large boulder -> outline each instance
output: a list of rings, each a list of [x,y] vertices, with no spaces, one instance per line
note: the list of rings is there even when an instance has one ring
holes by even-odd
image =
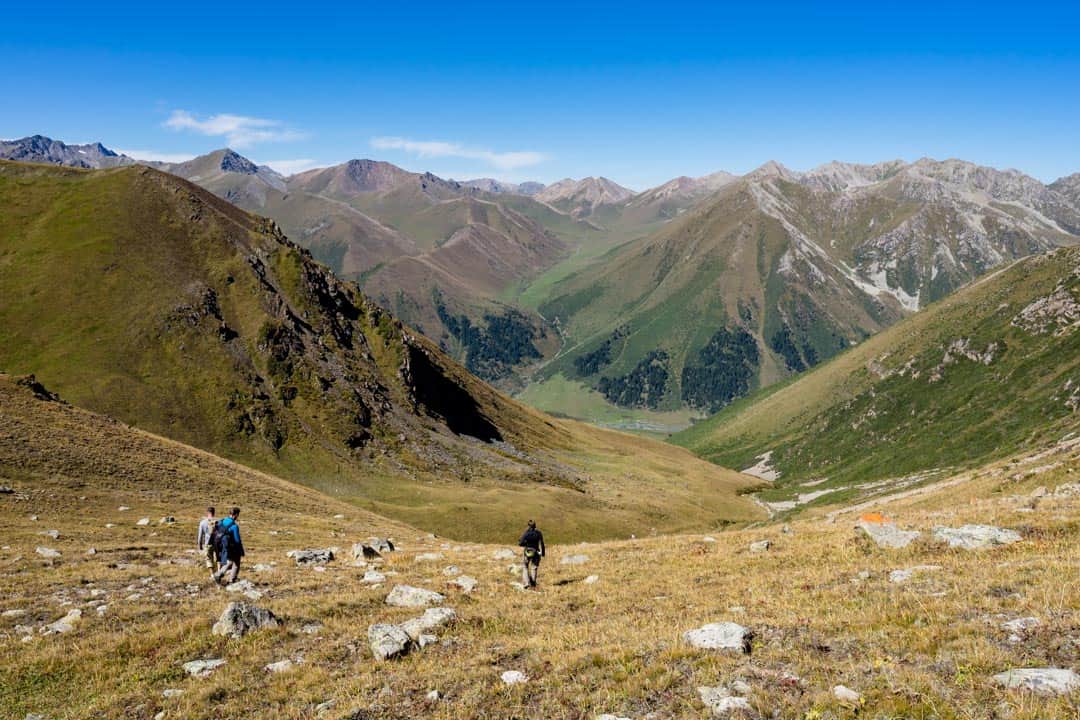
[[[709,623],[697,629],[686,632],[683,636],[684,640],[692,646],[701,649],[734,651],[750,654],[753,635],[751,630],[736,623],[731,622]]]
[[[412,645],[412,639],[401,627],[391,624],[374,624],[368,628],[368,637],[370,646],[373,656],[378,660],[386,660],[402,656],[408,653]]]
[[[901,549],[906,547],[921,535],[918,531],[905,531],[897,527],[894,522],[876,514],[865,515],[857,522],[856,527],[864,532],[879,547],[890,549]]]
[[[398,626],[414,641],[419,641],[420,637],[430,631],[454,622],[456,618],[456,613],[452,608],[428,608],[421,617],[406,621]]]
[[[994,682],[1008,689],[1015,689],[1028,691],[1040,695],[1064,695],[1080,689],[1080,676],[1070,669],[1048,668],[1025,668],[1004,672],[993,676]]]
[[[315,549],[293,550],[288,552],[287,556],[295,560],[297,565],[322,565],[334,560],[334,554],[333,549],[329,548],[324,549]]]
[[[401,607],[427,607],[431,605],[440,605],[446,599],[443,595],[433,591],[406,585],[397,585],[389,593],[385,601],[389,605]]]
[[[1021,540],[1021,536],[1014,531],[986,525],[969,524],[958,528],[936,527],[933,531],[933,536],[936,541],[947,543],[950,547],[968,550],[976,550],[1011,544]]]
[[[238,639],[250,632],[258,629],[279,627],[280,622],[274,614],[268,610],[241,602],[232,602],[226,608],[211,630],[214,635],[229,636]]]

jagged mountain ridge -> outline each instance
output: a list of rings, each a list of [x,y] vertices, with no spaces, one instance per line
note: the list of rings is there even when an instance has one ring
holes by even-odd
[[[687,403],[712,410],[757,386],[763,386],[827,358],[1009,260],[1079,241],[1072,232],[1078,207],[1068,195],[1015,171],[999,171],[960,161],[919,161],[908,164],[897,161],[868,166],[833,163],[799,174],[773,161],[731,183],[645,239],[626,244],[592,267],[561,282],[541,310],[559,321],[568,335],[570,348],[544,372],[578,378],[620,404],[669,410]],[[707,404],[682,381],[702,377],[695,367],[713,362],[697,355],[720,330],[749,333],[757,347],[757,361],[746,367],[725,367],[705,373],[723,392]],[[647,394],[626,392],[627,385],[644,387],[644,377],[652,377]]]
[[[139,162],[131,158],[113,151],[98,142],[80,145],[71,145],[40,135],[35,135],[15,140],[0,140],[0,159],[28,162],[36,162],[83,168],[105,168],[131,164]]]

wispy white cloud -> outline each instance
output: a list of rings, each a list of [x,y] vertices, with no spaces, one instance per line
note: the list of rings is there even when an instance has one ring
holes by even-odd
[[[230,114],[216,114],[201,120],[186,110],[174,110],[164,124],[168,128],[180,131],[192,131],[203,135],[224,137],[229,146],[235,148],[246,148],[258,143],[292,141],[305,139],[306,133],[285,127],[281,121]]]
[[[164,153],[152,150],[141,150],[112,148],[116,152],[138,160],[171,163],[178,163],[185,162],[194,158],[194,155],[187,153]]]
[[[286,159],[282,160],[270,160],[260,164],[266,165],[282,175],[287,176],[306,171],[307,170],[326,165],[311,159]]]
[[[499,152],[483,149],[469,148],[459,143],[438,141],[419,141],[398,137],[373,137],[370,144],[373,148],[383,150],[402,150],[424,158],[457,157],[482,161],[500,170],[509,170],[536,165],[545,161],[547,157],[544,153],[532,151]]]

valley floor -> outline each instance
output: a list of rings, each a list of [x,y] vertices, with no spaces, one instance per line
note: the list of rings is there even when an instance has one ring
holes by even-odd
[[[631,719],[709,717],[698,688],[719,687],[748,701],[747,716],[790,718],[1074,718],[1080,716],[1080,695],[1041,696],[999,688],[992,676],[1018,667],[1080,668],[1080,469],[1076,446],[993,465],[918,493],[874,500],[873,508],[924,534],[905,550],[883,550],[852,528],[862,509],[812,508],[798,520],[709,536],[685,535],[567,546],[554,537],[535,592],[521,590],[513,537],[506,546],[451,543],[176,444],[117,426],[108,432],[124,440],[103,456],[78,446],[46,458],[7,447],[0,427],[0,483],[14,491],[0,495],[0,657],[0,706],[3,717],[82,718],[595,718],[606,713]],[[388,606],[385,597],[399,583],[439,591],[458,620],[435,631],[438,641],[401,658],[376,663],[368,646],[369,625],[407,621],[423,611]],[[203,504],[242,505],[241,521],[247,553],[238,593],[212,586],[192,546]],[[970,553],[930,542],[933,526],[999,525],[1021,534],[1017,543]],[[211,625],[235,599],[271,610],[284,624],[234,640],[211,634]],[[754,633],[749,654],[694,649],[681,636],[690,629],[724,620],[741,624]],[[391,536],[399,548],[382,562],[363,568],[348,549],[371,536]],[[298,567],[287,551],[332,546],[341,550],[333,562]],[[207,658],[226,661],[206,678],[188,677],[182,665]],[[467,595],[450,582],[461,573],[477,580]],[[508,686],[500,677],[509,670],[524,673],[530,681]],[[48,635],[46,626],[68,616],[68,631]],[[1035,617],[1031,627],[1007,631],[1004,622]],[[861,697],[840,701],[832,689],[842,684]],[[263,669],[284,659],[294,664],[282,673]],[[893,570],[922,568],[898,583]],[[363,582],[370,569],[385,575],[383,582]],[[763,539],[772,545],[757,553],[749,545]],[[36,548],[60,552],[47,559]]]

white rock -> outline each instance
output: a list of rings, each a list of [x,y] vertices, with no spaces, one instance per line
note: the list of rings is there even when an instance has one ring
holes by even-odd
[[[66,633],[72,631],[74,627],[80,620],[83,612],[79,609],[72,609],[62,618],[41,628],[40,634],[45,635]]]
[[[1040,695],[1064,695],[1080,689],[1080,676],[1070,669],[1048,668],[1027,668],[1008,671],[993,676],[994,682],[1008,689],[1016,689],[1028,691]]]
[[[143,517],[136,522],[136,526],[148,526],[150,523],[150,517]]]
[[[1011,544],[1021,540],[1021,536],[1014,531],[986,525],[976,525],[972,524],[958,528],[936,527],[933,531],[934,540],[947,543],[949,547],[967,550],[976,550]]]
[[[420,588],[404,585],[397,585],[391,591],[385,600],[386,604],[401,607],[424,607],[441,604],[446,598],[439,593]]]
[[[201,678],[207,677],[218,668],[227,662],[223,659],[211,659],[207,660],[194,660],[183,664],[184,671],[191,676]]]
[[[515,670],[510,670],[502,673],[500,677],[503,683],[507,685],[513,685],[528,682],[528,678],[523,672]]]
[[[888,578],[890,583],[902,583],[908,581],[917,573],[933,572],[941,569],[941,567],[936,565],[920,565],[911,568],[895,570],[890,572]]]
[[[253,600],[262,599],[263,593],[257,589],[250,581],[243,579],[232,583],[225,587],[226,592],[243,594],[247,598]]]
[[[493,554],[494,559],[499,560],[513,559],[517,557],[517,553],[513,550],[509,549],[499,549],[501,550],[496,550]]]
[[[38,534],[47,536],[55,540],[59,539],[60,535],[59,531],[55,529],[49,529],[51,530],[44,531]]]
[[[450,565],[443,569],[443,574],[451,577],[460,575],[461,571],[458,567],[454,565]]]
[[[560,564],[567,565],[576,565],[583,564],[589,561],[589,556],[582,554],[564,556],[560,561]]]
[[[8,618],[19,617],[26,615],[26,610],[22,609],[9,609],[11,610],[6,610],[0,613],[0,617]]]
[[[428,608],[422,616],[407,621],[398,625],[413,641],[418,641],[422,635],[428,631],[439,628],[455,621],[457,616],[455,611],[450,608]]]
[[[1037,626],[1041,623],[1037,617],[1029,616],[1006,622],[1001,625],[1001,629],[1014,633],[1020,633]]]
[[[438,638],[435,634],[423,633],[415,640],[418,647],[422,649],[437,642]]]
[[[748,653],[753,634],[749,629],[733,622],[709,623],[700,628],[686,632],[683,636],[684,640],[695,648],[715,650],[733,650]]]
[[[440,699],[440,695],[437,690],[433,690],[428,692],[425,697],[428,702],[436,702]]]
[[[457,586],[463,592],[467,594],[471,593],[476,588],[478,581],[473,577],[465,575],[460,575],[452,580],[450,584]]]
[[[619,716],[612,714],[604,714],[597,716],[596,720],[632,720],[631,718],[623,716]]]
[[[286,672],[290,670],[295,666],[291,659],[285,659],[277,662],[267,664],[263,669],[267,672],[276,673]]]
[[[334,519],[345,519],[345,515],[341,514],[335,514],[334,517]]]
[[[771,541],[767,540],[762,540],[750,544],[749,549],[750,551],[755,553],[764,552],[770,549],[771,545]]]
[[[736,711],[751,710],[749,703],[745,698],[733,696],[723,687],[706,687],[698,687],[699,696],[704,704],[711,712],[714,717],[726,717]]]
[[[182,696],[184,693],[184,689],[172,688],[166,688],[162,693],[163,697],[168,698],[174,698]]]
[[[702,539],[703,542],[710,543],[716,543],[717,541],[714,537],[710,536],[704,536]]]
[[[832,690],[834,697],[838,700],[846,704],[857,705],[862,702],[862,696],[857,692],[843,685],[835,685]]]
[[[376,624],[370,626],[368,630],[368,639],[373,656],[378,660],[387,660],[407,654],[412,642],[408,634],[399,626],[390,624]]]
[[[57,558],[61,557],[61,553],[54,549],[42,546],[38,546],[36,549],[36,553],[41,556],[47,558]]]
[[[899,529],[892,521],[880,522],[869,522],[861,520],[855,525],[872,539],[880,547],[890,549],[904,549],[920,536],[919,531],[907,531]]]
[[[586,584],[593,584],[597,583],[600,579],[598,575],[589,575],[582,581]]]
[[[127,506],[119,506],[118,511],[122,512],[130,510],[131,508]]]
[[[366,572],[360,582],[367,584],[376,584],[385,582],[386,576],[382,573],[370,570]]]
[[[265,609],[239,602],[233,602],[228,605],[212,628],[212,634],[217,635],[223,635],[238,639],[250,632],[258,629],[278,627],[280,623],[273,613]]]

